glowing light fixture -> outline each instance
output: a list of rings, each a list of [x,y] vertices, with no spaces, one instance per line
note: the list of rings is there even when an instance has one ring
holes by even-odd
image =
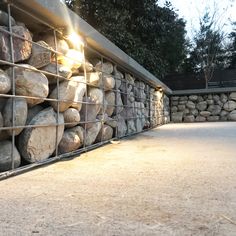
[[[80,48],[78,47],[84,46],[84,42],[83,40],[76,32],[72,31],[71,31],[67,37],[68,40],[72,43],[75,48]]]

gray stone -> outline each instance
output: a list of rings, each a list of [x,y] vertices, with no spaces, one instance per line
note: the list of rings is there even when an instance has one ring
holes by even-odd
[[[103,64],[100,60],[99,62],[95,64],[95,70],[99,72],[102,72],[108,74],[112,74],[113,71],[113,67],[112,63],[108,62],[103,62]]]
[[[210,105],[207,110],[210,112],[212,113],[210,114],[214,115],[212,116],[219,115],[221,111],[221,107],[218,105]]]
[[[37,97],[37,99],[35,98],[26,98],[28,105],[31,107],[38,104],[42,103],[49,93],[48,81],[47,77],[43,74],[39,72],[32,71],[31,69],[35,69],[35,68],[29,65],[25,64],[20,65],[25,67],[24,68],[16,67],[14,67],[15,75],[15,91],[17,95],[26,96]],[[13,69],[11,68],[7,70],[8,75],[12,78]]]
[[[135,81],[134,77],[131,75],[127,73],[125,75],[125,80],[126,80],[128,84],[133,85],[134,85]]]
[[[128,134],[135,133],[136,132],[136,128],[135,123],[133,119],[129,120],[127,120],[127,132]]]
[[[56,47],[55,45],[55,39],[53,34],[47,34],[49,33],[42,35],[38,38],[38,40],[46,42],[49,46],[55,50],[57,45],[57,53],[58,52],[64,54],[66,54],[67,53],[69,49],[69,45],[68,44],[64,39],[59,39],[57,36],[57,43]]]
[[[102,89],[103,87],[104,91],[112,90],[115,86],[115,80],[113,76],[111,75],[109,75],[103,74],[102,85]]]
[[[236,121],[236,110],[232,111],[231,111],[228,116],[228,119],[232,121]]]
[[[40,126],[40,127],[25,128],[21,134],[20,133],[18,148],[22,156],[27,162],[32,163],[45,160],[49,158],[53,153],[60,141],[63,135],[64,129],[64,119],[62,114],[60,113],[58,118],[58,122],[59,126],[56,126],[57,122],[57,115],[51,107],[45,109],[40,112],[30,121],[29,125]],[[56,139],[56,133],[58,136]]]
[[[224,104],[220,101],[220,100],[215,103],[220,106],[222,108]]]
[[[213,105],[214,104],[214,100],[213,99],[210,99],[206,100],[206,101],[208,105]]]
[[[87,72],[92,72],[93,70],[93,66],[89,61],[85,60],[85,65],[83,66],[81,66],[80,70],[84,72],[86,71]]]
[[[185,109],[183,112],[184,115],[188,115],[190,112],[190,110],[189,109]]]
[[[184,106],[186,105],[178,105],[178,111],[184,111],[186,107]]]
[[[197,109],[192,109],[188,112],[192,115],[197,116],[199,113]]]
[[[173,101],[178,101],[179,99],[179,97],[177,96],[172,96],[171,99]]]
[[[105,98],[107,102],[107,107],[105,111],[109,117],[110,116],[113,114],[115,107],[115,93],[111,91],[105,93]]]
[[[116,106],[114,113],[115,111],[115,114],[120,114],[123,110],[124,109],[123,102],[122,102],[120,90],[118,90],[116,94],[116,104],[117,108]]]
[[[97,136],[100,131],[102,125],[100,121],[98,121],[96,122],[91,124],[90,128],[89,128],[85,130],[86,134],[86,138],[85,143],[86,146],[92,145],[95,141]]]
[[[28,109],[28,113],[27,117],[26,124],[29,124],[33,117],[37,115],[37,114],[45,108],[41,107],[43,106],[37,105],[33,107]]]
[[[197,102],[199,103],[204,101],[203,97],[202,96],[198,96]]]
[[[236,102],[234,101],[229,101],[225,103],[223,107],[224,109],[224,110],[228,111],[232,111],[236,109]]]
[[[185,105],[188,101],[179,101],[178,104],[181,105]]]
[[[67,153],[72,152],[80,148],[83,144],[84,134],[84,130],[82,127],[78,126],[71,128],[64,131],[62,138],[58,146],[58,150],[59,154]]]
[[[222,110],[220,114],[221,117],[226,116],[230,113],[229,112],[224,110]]]
[[[198,96],[196,95],[190,95],[189,98],[190,101],[197,101],[198,100]]]
[[[205,122],[206,121],[206,117],[201,116],[197,116],[195,119],[196,122]]]
[[[229,99],[236,101],[236,92],[231,92],[233,93],[230,93]]]
[[[78,110],[74,108],[70,108],[68,109],[63,113],[64,117],[64,122],[67,123],[72,123],[70,124],[65,124],[66,129],[67,128],[71,128],[79,124],[80,120],[80,114]]]
[[[7,74],[2,70],[0,68],[0,94],[5,94],[9,92],[11,88],[11,80]],[[1,15],[1,10],[0,13]]]
[[[172,106],[171,108],[171,112],[174,113],[178,111],[178,110],[177,106]]]
[[[220,116],[220,121],[227,121],[228,119],[228,117],[226,116]]]
[[[1,10],[0,11],[0,25],[4,26],[8,26],[9,24],[9,15],[5,12]],[[16,23],[13,17],[11,15],[10,21],[11,19],[11,26],[17,25],[16,24]]]
[[[94,108],[97,114],[98,114],[103,104],[103,96],[104,98],[103,91],[101,89],[95,88],[90,87],[88,90],[88,97],[90,97],[92,102],[94,102],[95,106]]]
[[[87,87],[85,81],[85,77],[83,76],[74,76],[70,78],[72,79],[71,80],[75,82],[76,82],[76,86],[75,95],[73,100],[73,104],[72,102],[71,106],[72,107],[78,110],[79,111],[81,110],[83,98],[86,92]]]
[[[178,106],[179,104],[179,102],[177,101],[173,101],[171,102],[172,106]],[[182,103],[182,105],[183,105],[183,104]]]
[[[207,116],[207,121],[219,121],[220,117],[218,116],[209,116],[208,118]]]
[[[117,89],[120,88],[121,84],[121,82],[124,78],[124,76],[121,72],[117,70],[117,66],[114,66],[114,76],[116,83],[116,87]]]
[[[126,134],[127,130],[127,126],[125,120],[122,116],[118,114],[119,115],[117,115],[113,117],[117,122],[117,133],[118,137],[122,137]]]
[[[216,103],[217,102],[220,100],[220,97],[217,95],[213,95],[213,99]]]
[[[86,74],[87,78],[87,83],[90,85],[92,85],[97,87],[101,87],[102,83],[102,73],[100,72],[90,72],[92,73],[88,73]]]
[[[190,109],[195,109],[196,106],[195,105],[192,101],[188,101],[186,104],[186,107]]]
[[[12,166],[12,153],[13,153],[13,157],[14,161],[13,162],[14,168],[16,168],[20,166],[21,162],[21,158],[19,153],[16,147],[14,145],[13,148],[13,152],[12,150],[12,142],[10,141],[4,140],[6,141],[0,141],[0,172],[11,170]]]
[[[211,114],[211,112],[209,111],[201,111],[200,114],[201,116],[206,117],[210,116]]]
[[[186,122],[191,123],[195,121],[195,117],[192,115],[188,115],[190,116],[185,116],[184,118],[184,122]]]
[[[112,127],[112,128],[116,128],[117,127],[117,123],[116,119],[113,118],[115,117],[110,118],[112,117],[108,117],[105,122],[105,124],[106,124]]]
[[[17,62],[26,60],[30,57],[31,53],[32,43],[31,44],[32,39],[31,35],[28,29],[23,26],[22,26],[14,25],[16,26],[12,26],[12,32],[17,35],[25,39],[23,40],[14,36],[13,38],[14,60],[14,62]],[[0,56],[1,60],[12,61],[11,54],[11,52],[10,39],[8,34],[2,31],[0,31]],[[0,26],[0,28],[4,30],[8,30],[8,27],[2,26]]]
[[[76,97],[77,82],[73,81],[65,81],[60,83],[58,89],[57,88],[57,87],[52,91],[49,97],[52,99],[57,99],[57,96],[60,101],[57,107],[57,101],[50,101],[51,106],[57,111],[59,108],[59,112],[63,112],[69,108],[74,103],[75,95]],[[58,92],[59,94],[56,93]]]
[[[220,99],[222,103],[226,103],[228,100],[228,99],[227,95],[223,94],[221,94],[220,97]]]
[[[27,118],[27,114],[28,110],[26,100],[23,98],[15,98],[14,100],[15,105],[14,114],[14,125],[17,126],[24,126],[26,123]],[[13,126],[12,107],[12,102],[13,102],[12,98],[9,98],[4,108],[3,112],[4,126],[7,127],[11,127]],[[14,131],[15,131],[15,135],[19,135],[23,129],[24,128],[15,128]],[[13,133],[13,129],[10,129],[6,131],[9,133],[7,134],[12,135]]]
[[[50,64],[51,60],[51,51],[49,50],[50,48],[47,43],[46,43],[43,41],[39,41],[35,43],[37,44],[33,44],[32,47],[32,52],[30,57],[28,61],[28,63],[36,68],[41,68]]]
[[[98,134],[96,138],[96,142],[100,142],[105,141],[112,139],[113,135],[113,128],[108,125],[103,125]]]
[[[182,122],[183,118],[183,112],[175,112],[177,113],[172,113],[172,121],[175,122]]]
[[[207,99],[212,100],[213,99],[213,95],[211,94],[207,95],[203,95],[206,96]]]
[[[207,106],[207,102],[206,101],[202,101],[202,102],[197,103],[196,108],[201,111],[202,111],[206,110]]]
[[[67,67],[60,64],[59,63],[57,68],[56,64],[57,63],[53,62],[42,68],[40,69],[42,70],[53,74],[57,74],[57,69],[58,67],[58,75],[64,77],[65,79],[69,79],[72,75],[72,73],[71,69]],[[57,82],[57,77],[60,83],[63,79],[64,78],[59,78],[58,77],[52,75],[48,75],[47,73],[46,77],[47,76],[49,83],[50,84],[56,84]]]
[[[186,96],[181,96],[179,99],[179,101],[188,101],[188,97]]]

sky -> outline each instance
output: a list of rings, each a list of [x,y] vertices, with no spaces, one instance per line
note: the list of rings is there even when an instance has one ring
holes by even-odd
[[[191,39],[194,33],[193,28],[197,29],[199,24],[199,17],[203,15],[204,10],[207,6],[213,12],[214,7],[214,3],[216,3],[220,20],[220,24],[222,24],[224,31],[229,32],[232,30],[231,26],[228,20],[229,19],[232,21],[236,21],[236,0],[169,0],[173,6],[177,11],[180,17],[183,17],[187,22],[186,28],[187,30],[187,36]],[[165,2],[165,0],[159,0],[159,2],[162,6]]]

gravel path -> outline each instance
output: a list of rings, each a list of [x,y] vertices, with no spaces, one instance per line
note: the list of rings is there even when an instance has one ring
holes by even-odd
[[[120,144],[111,144],[87,153],[69,161],[64,161],[17,176],[0,182],[1,193],[0,198],[0,235],[14,236],[41,235],[79,235],[169,235],[216,235],[225,236],[236,235],[236,123],[177,124],[172,124],[161,127],[126,140],[122,140]]]

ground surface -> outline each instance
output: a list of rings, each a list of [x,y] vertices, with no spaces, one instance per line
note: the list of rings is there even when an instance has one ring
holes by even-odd
[[[236,235],[236,226],[232,221],[236,221],[236,123],[206,123],[204,124],[189,124],[167,125],[123,141],[119,144],[111,144],[82,155],[74,160],[61,162],[0,182],[1,193],[0,198],[0,235],[14,236],[39,235],[150,235]]]

